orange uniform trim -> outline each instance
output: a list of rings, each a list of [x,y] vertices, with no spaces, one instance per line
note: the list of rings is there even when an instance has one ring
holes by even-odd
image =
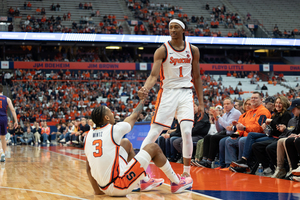
[[[161,88],[158,93],[157,97],[158,101],[156,101],[155,110],[154,116],[152,118],[152,122],[150,123],[154,123],[156,118],[157,113],[158,111],[162,96],[163,89]]]
[[[103,187],[99,185],[99,186],[102,190],[106,190],[110,185],[112,183],[116,180],[119,175],[119,152],[120,146],[116,146],[116,151],[114,163],[111,171],[111,178],[109,182],[106,186]]]
[[[114,182],[114,187],[122,190],[127,189],[131,186],[131,184],[135,182],[142,174],[146,175],[144,168],[142,168],[140,163],[134,158],[133,158],[135,161],[133,165],[126,171],[122,177],[117,177],[117,178]]]

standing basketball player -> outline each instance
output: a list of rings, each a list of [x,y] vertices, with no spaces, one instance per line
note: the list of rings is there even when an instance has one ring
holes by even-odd
[[[199,62],[200,54],[198,48],[192,45],[188,42],[184,41],[184,33],[186,26],[181,20],[174,19],[169,22],[169,31],[172,39],[164,44],[154,52],[154,62],[152,70],[144,85],[138,92],[140,99],[145,99],[149,91],[155,84],[160,75],[161,87],[157,97],[154,116],[152,118],[152,124],[149,132],[142,144],[142,148],[146,145],[155,141],[162,131],[164,127],[170,127],[171,124],[176,111],[177,111],[177,117],[180,124],[183,143],[183,153],[184,170],[182,176],[190,176],[190,163],[193,150],[193,146],[191,132],[193,125],[194,116],[193,95],[192,89],[193,83],[199,100],[199,111],[201,115],[200,121],[204,115],[203,88],[200,75]]]
[[[14,121],[15,121],[14,126],[14,128],[17,128],[18,125],[16,113],[11,101],[10,98],[7,97],[3,95],[3,87],[4,86],[0,85],[0,136],[1,142],[0,146],[1,162],[5,162],[6,143],[5,136],[7,133],[7,107],[9,107],[13,115]]]
[[[104,194],[111,196],[124,196],[129,193],[139,184],[141,191],[147,191],[162,184],[165,180],[161,179],[153,179],[145,172],[151,160],[164,172],[171,181],[171,191],[174,193],[178,193],[184,190],[192,187],[192,180],[190,177],[182,178],[173,171],[170,164],[157,144],[154,143],[146,145],[136,156],[133,150],[132,145],[128,139],[122,139],[125,134],[129,132],[132,128],[143,108],[143,103],[139,103],[139,104],[130,116],[125,119],[124,122],[115,123],[114,115],[109,108],[105,106],[101,106],[94,109],[91,115],[92,119],[96,126],[96,129],[89,131],[86,137],[84,150],[87,158],[86,167],[87,165],[87,173],[95,194]]]

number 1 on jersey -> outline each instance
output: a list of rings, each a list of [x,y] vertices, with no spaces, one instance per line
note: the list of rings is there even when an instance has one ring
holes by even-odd
[[[179,77],[183,77],[182,72],[182,67],[179,67],[180,73]]]
[[[102,140],[98,139],[100,140],[95,140],[93,141],[93,145],[97,145],[94,147],[96,148],[96,152],[93,152],[94,157],[101,157],[102,155]]]
[[[2,101],[0,101],[0,108],[2,108]]]

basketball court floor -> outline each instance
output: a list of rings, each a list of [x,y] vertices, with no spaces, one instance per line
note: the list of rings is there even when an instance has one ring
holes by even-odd
[[[45,147],[23,146],[9,146],[5,163],[1,163],[0,174],[0,199],[16,200],[20,199],[24,200],[31,199],[35,200],[60,199],[78,199],[82,200],[87,199],[97,199],[101,200],[108,199],[116,199],[121,200],[125,199],[134,200],[195,200],[224,199],[233,200],[237,199],[248,200],[269,200],[267,199],[291,200],[300,199],[300,182],[296,182],[253,175],[236,173],[225,171],[195,167],[191,167],[191,172],[194,182],[192,191],[187,191],[181,194],[172,194],[170,191],[170,182],[162,172],[155,165],[151,164],[147,170],[153,177],[163,177],[166,183],[151,192],[133,192],[124,197],[94,196],[92,188],[86,174],[84,150],[72,147],[56,146]],[[171,163],[176,173],[182,173],[182,164]]]

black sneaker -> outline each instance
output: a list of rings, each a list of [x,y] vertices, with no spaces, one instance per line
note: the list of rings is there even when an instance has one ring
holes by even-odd
[[[242,158],[240,160],[236,161],[232,161],[231,165],[230,166],[234,168],[235,167],[249,168],[249,166],[247,164],[247,160],[246,160]]]
[[[206,160],[202,160],[200,161],[196,161],[196,165],[199,167],[211,168],[211,164],[209,164]]]
[[[240,173],[249,173],[250,172],[250,168],[240,167],[236,166],[238,167],[231,167],[230,165],[229,169],[230,171]]]

